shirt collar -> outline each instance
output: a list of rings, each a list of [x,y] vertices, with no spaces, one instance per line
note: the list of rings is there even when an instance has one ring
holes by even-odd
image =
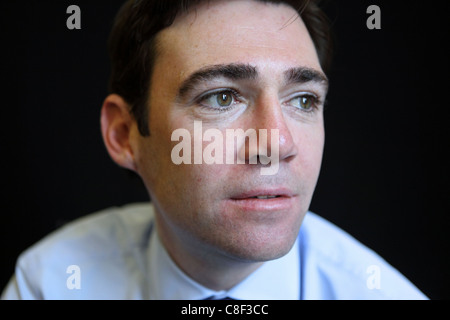
[[[227,297],[239,300],[282,300],[299,299],[300,293],[300,266],[299,257],[298,240],[286,255],[278,259],[265,262],[265,263],[240,283],[228,291],[217,291],[211,290],[201,285],[192,279],[176,266],[159,240],[156,230],[153,230],[151,237],[148,255],[149,261],[149,295],[151,299],[162,300],[202,300],[207,298],[220,299]]]

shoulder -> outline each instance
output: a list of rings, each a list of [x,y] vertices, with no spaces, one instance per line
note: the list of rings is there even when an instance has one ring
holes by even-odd
[[[85,216],[67,224],[47,236],[22,253],[17,261],[15,275],[11,281],[16,282],[11,287],[17,288],[17,298],[34,299],[89,298],[86,293],[99,293],[95,288],[86,288],[86,284],[100,287],[101,286],[119,284],[136,271],[140,262],[135,259],[130,259],[130,256],[143,256],[137,253],[145,250],[153,219],[153,207],[148,203],[140,203],[119,207],[115,207],[107,209]],[[67,290],[67,280],[73,270],[81,270],[86,290]],[[115,298],[108,295],[107,290],[102,291],[106,293],[105,298]]]
[[[300,236],[303,273],[303,286],[305,298],[318,299],[425,299],[427,298],[407,279],[398,271],[372,250],[335,225],[312,212],[308,212],[301,227]]]
[[[147,203],[139,203],[137,204],[132,204],[121,207],[113,207],[94,213],[87,215],[65,225],[47,236],[24,252],[23,257],[25,257],[36,254],[45,254],[49,259],[53,254],[57,254],[60,259],[66,257],[66,253],[73,257],[74,252],[78,254],[78,259],[91,258],[93,254],[97,255],[107,255],[114,254],[115,251],[138,246],[142,240],[147,228],[153,217],[152,207]]]

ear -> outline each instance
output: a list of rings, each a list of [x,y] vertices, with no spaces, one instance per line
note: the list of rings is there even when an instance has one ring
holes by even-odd
[[[101,130],[104,142],[108,152],[111,157],[118,165],[131,170],[136,171],[136,167],[134,153],[132,147],[133,143],[131,142],[133,125],[135,127],[135,122],[129,112],[130,108],[129,104],[120,96],[116,94],[110,94],[104,101],[101,111]]]

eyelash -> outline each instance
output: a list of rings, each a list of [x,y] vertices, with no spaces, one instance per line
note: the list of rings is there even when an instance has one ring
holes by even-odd
[[[240,94],[237,90],[230,88],[226,88],[228,89],[220,89],[210,92],[208,92],[202,95],[198,98],[196,99],[196,103],[203,109],[211,111],[209,110],[213,109],[215,111],[222,112],[226,112],[232,109],[236,103],[239,103],[241,95]],[[221,94],[226,94],[224,93],[229,93],[232,95],[233,99],[233,103],[229,106],[221,108],[213,108],[209,106],[202,104],[202,102],[214,96],[217,96]]]
[[[298,108],[297,109],[302,112],[309,114],[310,113],[314,113],[319,107],[322,103],[322,102],[319,97],[312,93],[304,92],[302,92],[290,98],[286,103],[288,103],[296,99],[299,99],[305,97],[312,100],[311,102],[312,104],[310,109]]]

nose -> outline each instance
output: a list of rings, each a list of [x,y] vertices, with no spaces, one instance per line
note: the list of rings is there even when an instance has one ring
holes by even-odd
[[[249,143],[248,147],[244,143],[238,153],[238,156],[244,161],[251,164],[260,164],[265,165],[271,162],[278,161],[276,162],[288,161],[293,158],[298,152],[296,145],[293,138],[292,133],[287,122],[280,103],[276,94],[273,95],[265,94],[258,99],[250,112],[249,116],[248,125],[255,130],[257,137],[257,144]]]

